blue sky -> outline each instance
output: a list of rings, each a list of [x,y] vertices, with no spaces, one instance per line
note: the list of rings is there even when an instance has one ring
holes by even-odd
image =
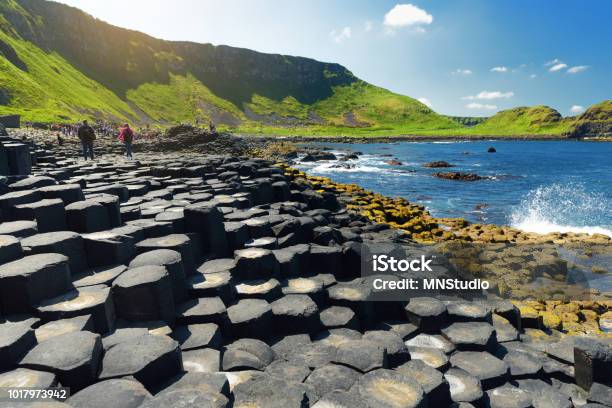
[[[437,112],[454,115],[485,116],[509,107],[542,104],[554,107],[564,115],[571,115],[590,105],[612,97],[612,1],[540,0],[487,1],[483,0],[421,1],[305,0],[60,0],[113,24],[141,31],[160,38],[232,45],[265,52],[304,56],[330,62],[338,62],[366,81],[427,102]]]

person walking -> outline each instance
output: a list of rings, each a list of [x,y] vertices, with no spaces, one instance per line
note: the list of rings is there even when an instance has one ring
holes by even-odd
[[[83,150],[83,156],[86,161],[88,156],[93,160],[94,158],[94,154],[93,145],[96,138],[95,132],[93,128],[88,124],[87,120],[84,120],[79,128],[78,127],[77,135],[81,142]]]
[[[121,128],[119,136],[119,140],[124,143],[125,147],[125,151],[126,157],[131,159],[133,158],[132,153],[132,145],[134,137],[134,133],[127,123]]]

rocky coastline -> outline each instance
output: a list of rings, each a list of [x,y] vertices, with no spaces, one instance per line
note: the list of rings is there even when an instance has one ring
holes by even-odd
[[[69,140],[58,146],[52,134],[14,132],[0,139],[8,165],[0,182],[0,386],[71,387],[72,397],[56,406],[87,407],[91,406],[162,407],[179,405],[213,407],[535,407],[610,406],[612,294],[589,290],[587,299],[571,302],[551,292],[528,290],[535,269],[550,290],[570,290],[565,281],[569,265],[558,254],[557,246],[575,247],[592,255],[610,250],[610,237],[584,234],[531,234],[503,226],[471,224],[461,219],[435,219],[422,206],[295,170],[283,158],[294,157],[295,147],[225,135],[211,136],[189,130],[174,140],[141,140],[136,146],[136,161],[121,158],[121,147],[113,140],[98,142],[96,161],[78,159],[78,143]],[[481,245],[481,264],[496,265],[492,273],[499,276],[495,297],[480,301],[444,301],[430,297],[414,298],[407,302],[368,302],[369,281],[359,274],[360,246],[367,243],[437,245],[450,252],[453,245]],[[454,261],[474,273],[472,246]]]

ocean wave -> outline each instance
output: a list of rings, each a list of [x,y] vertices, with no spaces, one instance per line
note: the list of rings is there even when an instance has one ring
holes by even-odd
[[[555,184],[547,186],[541,186],[529,192],[526,197],[513,211],[510,216],[510,226],[529,232],[543,233],[560,232],[575,232],[592,234],[597,233],[612,236],[612,227],[606,224],[606,218],[612,211],[612,205],[603,194],[590,191],[581,183],[568,183],[566,184]]]

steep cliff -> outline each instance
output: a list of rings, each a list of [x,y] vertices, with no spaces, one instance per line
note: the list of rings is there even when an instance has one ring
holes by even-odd
[[[86,116],[161,122],[208,120],[253,131],[271,128],[290,128],[295,126],[365,128],[395,127],[420,128],[452,128],[460,125],[435,113],[414,99],[396,94],[361,81],[343,66],[333,63],[325,63],[306,58],[262,53],[233,47],[160,40],[142,33],[113,26],[69,6],[44,0],[3,0],[0,4],[0,60],[3,73],[0,77],[0,112],[18,110],[26,119],[47,121],[71,119]]]

